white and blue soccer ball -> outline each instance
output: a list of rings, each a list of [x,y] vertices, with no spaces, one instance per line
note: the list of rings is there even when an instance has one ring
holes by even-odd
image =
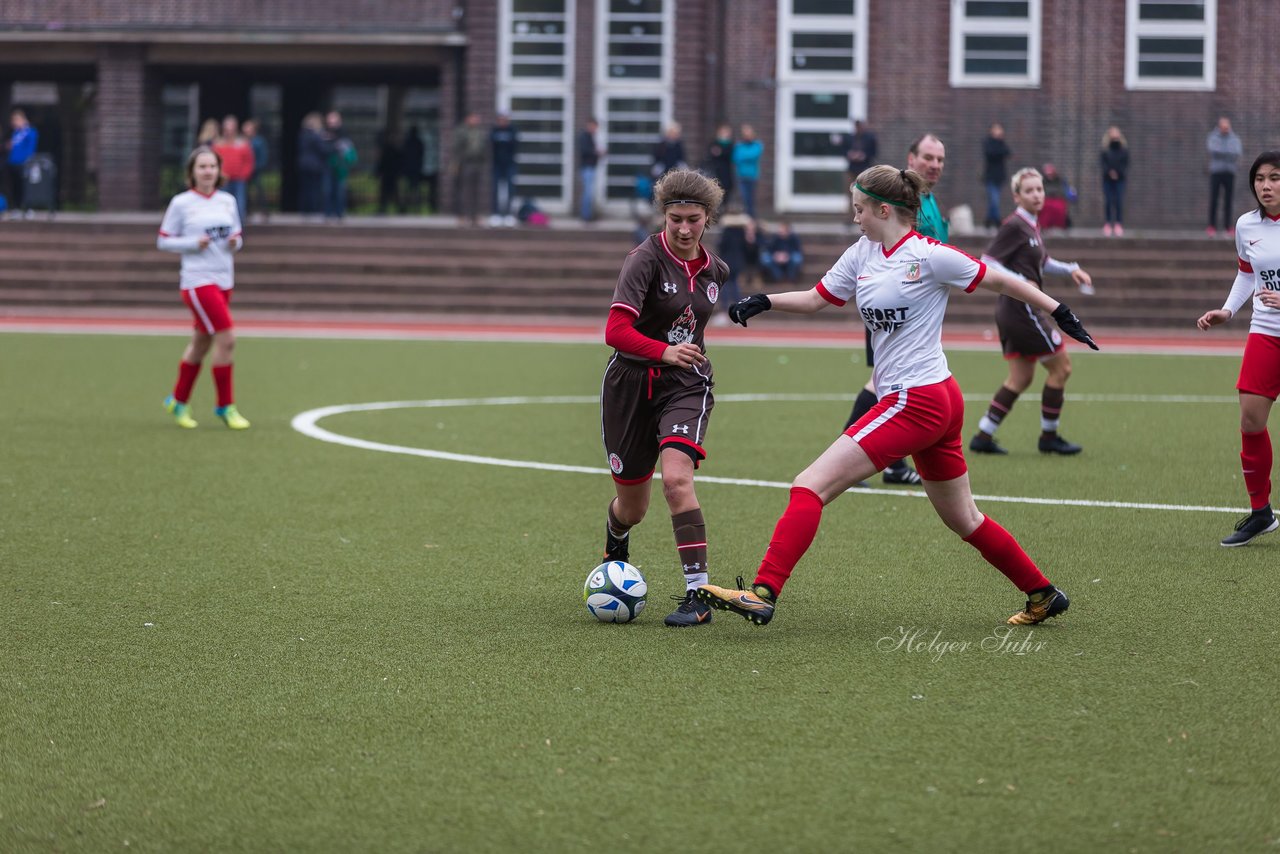
[[[636,618],[646,606],[647,583],[638,569],[624,561],[609,561],[593,569],[586,579],[583,595],[588,611],[600,621],[610,623],[626,623]]]

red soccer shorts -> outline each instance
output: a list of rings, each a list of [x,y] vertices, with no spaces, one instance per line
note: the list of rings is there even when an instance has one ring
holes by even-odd
[[[229,307],[231,291],[222,289],[216,285],[211,284],[192,289],[182,291],[182,298],[193,314],[195,329],[211,335],[217,332],[231,329],[233,325]]]
[[[1262,396],[1275,401],[1280,395],[1280,337],[1251,332],[1247,337],[1238,381],[1236,387],[1241,392]]]
[[[964,408],[963,394],[953,376],[941,382],[888,394],[844,433],[858,443],[878,469],[884,469],[891,461],[911,456],[921,477],[931,481],[951,480],[968,472],[962,448]]]

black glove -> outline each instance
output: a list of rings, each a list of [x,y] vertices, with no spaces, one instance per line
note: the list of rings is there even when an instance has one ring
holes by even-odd
[[[1094,350],[1099,350],[1098,346],[1084,327],[1079,319],[1066,304],[1061,303],[1052,313],[1053,318],[1062,330],[1073,338],[1085,344]]]
[[[771,302],[768,296],[762,293],[758,293],[742,299],[728,308],[728,315],[730,320],[745,327],[749,319],[772,308]]]

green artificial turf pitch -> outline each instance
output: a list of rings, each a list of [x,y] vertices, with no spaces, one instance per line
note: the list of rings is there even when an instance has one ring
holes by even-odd
[[[237,352],[237,399],[253,429],[233,434],[214,419],[207,371],[193,400],[198,430],[178,430],[159,407],[172,382],[182,341],[168,337],[0,335],[3,440],[0,459],[0,851],[925,851],[1268,851],[1280,841],[1277,621],[1270,593],[1280,572],[1280,535],[1234,551],[1216,545],[1240,513],[980,501],[1072,597],[1071,612],[1051,625],[1015,631],[1002,652],[996,633],[1023,598],[935,519],[926,501],[897,489],[844,496],[831,506],[771,625],[762,629],[723,613],[707,628],[670,630],[661,621],[682,584],[660,492],[631,550],[650,583],[650,608],[629,626],[599,625],[584,610],[580,587],[599,554],[609,496],[595,405],[585,402],[452,406],[332,415],[320,427],[370,442],[592,469],[591,473],[533,470],[384,453],[317,441],[290,428],[299,412],[342,403],[500,397],[592,399],[608,354],[601,345],[242,339]],[[969,461],[977,495],[1243,508],[1232,357],[1079,355],[1063,431],[1087,450],[1072,459],[1037,454],[1038,394],[1023,398],[999,435],[1011,455]],[[716,477],[785,484],[833,439],[865,374],[858,350],[713,348],[719,393],[698,490],[707,518],[713,581],[751,577],[787,496],[778,486],[710,483]],[[996,353],[951,353],[952,367],[969,396],[969,431],[1004,374]],[[797,400],[741,402],[734,395],[779,395]]]

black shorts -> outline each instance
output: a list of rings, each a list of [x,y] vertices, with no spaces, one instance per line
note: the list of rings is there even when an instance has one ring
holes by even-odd
[[[706,455],[703,445],[714,401],[712,368],[709,361],[695,368],[681,368],[665,365],[652,367],[623,357],[615,353],[606,367],[601,394],[601,432],[608,465],[615,481],[625,484],[641,483],[652,477],[661,449],[672,444],[690,455],[697,465]]]
[[[1006,359],[1044,359],[1064,349],[1063,339],[1055,323],[1044,313],[1023,302],[1001,296],[996,314],[997,325],[1003,354]]]

